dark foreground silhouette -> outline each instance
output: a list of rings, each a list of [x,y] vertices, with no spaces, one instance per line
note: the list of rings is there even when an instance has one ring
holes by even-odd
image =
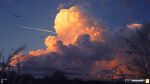
[[[63,72],[59,71],[55,72],[52,76],[47,76],[43,78],[35,78],[31,75],[29,74],[19,74],[15,72],[3,73],[5,72],[1,73],[3,72],[0,73],[0,78],[3,79],[7,79],[3,81],[3,84],[117,84],[115,83],[120,84],[125,84],[125,83],[123,79],[115,80],[100,80],[102,81],[98,80],[82,80],[78,78],[72,79],[70,79],[66,76],[65,75]]]

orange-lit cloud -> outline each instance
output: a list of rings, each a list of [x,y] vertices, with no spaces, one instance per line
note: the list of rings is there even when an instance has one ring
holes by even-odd
[[[113,39],[113,41],[106,42],[103,36],[103,32],[105,31],[96,21],[88,17],[88,15],[83,12],[82,9],[76,6],[74,6],[67,9],[61,9],[57,14],[54,23],[54,27],[57,34],[57,36],[49,36],[45,38],[45,42],[44,43],[46,47],[46,49],[44,49],[30,50],[28,54],[27,53],[28,57],[27,64],[35,64],[32,66],[42,66],[51,67],[58,68],[56,67],[63,68],[67,67],[72,68],[81,68],[86,69],[88,70],[90,75],[99,78],[101,78],[101,73],[99,74],[102,70],[108,71],[108,72],[117,74],[124,73],[131,73],[125,65],[119,66],[121,67],[117,68],[117,71],[113,72],[114,68],[121,64],[126,64],[129,59],[125,58],[123,54],[126,50],[127,46],[123,46],[122,43],[120,48],[119,42],[122,42],[118,39],[116,43]],[[142,24],[138,24],[136,23],[134,24],[130,24],[126,26],[131,29],[140,28],[142,27]],[[16,65],[18,61],[13,61],[11,65]],[[22,53],[17,55],[19,56],[14,56],[17,57],[23,57]],[[108,74],[107,77],[111,77],[111,74]],[[114,76],[115,79],[119,76]],[[23,61],[25,60],[21,58],[19,58]],[[111,36],[109,38],[114,39]],[[34,58],[35,59],[37,60],[35,62]],[[119,55],[117,54],[115,53],[119,53]],[[119,48],[118,47],[117,45],[119,45]]]
[[[138,23],[135,23],[126,25],[129,29],[133,30],[138,29],[140,29],[143,25]]]
[[[55,24],[54,29],[55,27],[56,32],[61,39],[64,43],[65,44],[73,44],[77,37],[82,34],[89,34],[91,38],[92,41],[100,41],[104,40],[102,38],[102,32],[103,30],[99,27],[101,26],[93,25],[91,20],[91,24],[90,22],[90,18],[89,18],[83,13],[79,7],[75,6],[73,7],[72,7],[68,9],[64,9],[60,10],[60,11],[56,16],[55,20]]]
[[[97,78],[116,79],[120,78],[121,75],[126,74],[125,78],[130,78],[130,74],[136,74],[139,72],[132,71],[131,72],[127,66],[129,64],[129,60],[131,59],[128,59],[123,56],[114,56],[116,57],[110,60],[99,60],[95,61],[95,63],[91,69],[92,69],[91,71],[91,75]],[[132,69],[134,67],[133,65]]]
[[[73,7],[72,7],[68,9],[61,9],[59,13],[56,16],[54,23],[54,27],[56,31],[57,35],[58,36],[48,36],[45,40],[45,44],[47,48],[46,50],[42,50],[32,51],[31,50],[29,54],[35,56],[33,55],[37,56],[39,55],[49,53],[47,52],[57,51],[58,47],[56,43],[57,43],[58,40],[62,40],[64,45],[73,44],[76,42],[78,36],[83,34],[87,34],[91,37],[91,41],[102,41],[100,42],[104,41],[102,34],[104,30],[97,24],[93,21],[90,21],[90,18],[87,17],[86,14],[83,13],[79,7],[75,6]]]
[[[16,55],[11,59],[10,65],[13,66],[15,66],[19,63],[25,61],[27,58],[27,56],[26,56],[21,53],[20,53]]]

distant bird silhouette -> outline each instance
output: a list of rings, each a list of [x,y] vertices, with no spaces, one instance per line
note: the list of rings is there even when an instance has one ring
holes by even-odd
[[[15,16],[17,18],[23,17],[22,16],[15,14],[12,16]]]

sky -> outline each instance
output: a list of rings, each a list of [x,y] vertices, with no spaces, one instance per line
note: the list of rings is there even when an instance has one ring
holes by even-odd
[[[13,49],[17,48],[23,45],[27,45],[28,49],[27,51],[31,49],[34,50],[39,49],[37,48],[43,49],[45,48],[44,43],[44,38],[40,38],[42,36],[46,37],[51,34],[49,33],[38,31],[22,29],[19,29],[18,26],[25,26],[37,28],[40,28],[48,30],[55,31],[53,27],[54,25],[54,20],[57,13],[59,12],[58,7],[61,5],[63,5],[65,9],[74,5],[74,0],[0,0],[0,50],[4,50],[4,55],[7,55],[13,51]],[[77,0],[77,6],[79,6],[83,8],[89,16],[93,17],[102,24],[106,26],[106,28],[110,31],[112,31],[127,24],[134,23],[141,23],[150,22],[150,1],[148,0]],[[20,17],[15,17],[15,15],[22,16]]]

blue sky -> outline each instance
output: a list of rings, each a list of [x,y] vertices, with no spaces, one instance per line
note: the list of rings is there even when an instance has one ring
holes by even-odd
[[[32,27],[45,29],[49,29],[53,31],[54,19],[58,11],[57,8],[60,4],[64,4],[66,8],[72,6],[72,4],[71,4],[73,0],[0,0],[0,49],[2,49],[7,53],[12,52],[12,49],[20,47],[22,45],[27,45],[28,49],[36,49],[34,50],[41,48],[42,50],[45,46],[44,45],[44,38],[39,38],[42,36],[46,37],[50,34],[48,33],[37,31],[33,31],[21,29],[17,28],[18,25],[28,26]],[[113,31],[113,29],[132,23],[139,23],[150,22],[150,1],[148,0],[77,0],[78,2],[77,4],[86,10],[88,14],[95,18],[109,29],[109,31]],[[15,14],[20,16],[22,17],[17,18],[14,16]]]

